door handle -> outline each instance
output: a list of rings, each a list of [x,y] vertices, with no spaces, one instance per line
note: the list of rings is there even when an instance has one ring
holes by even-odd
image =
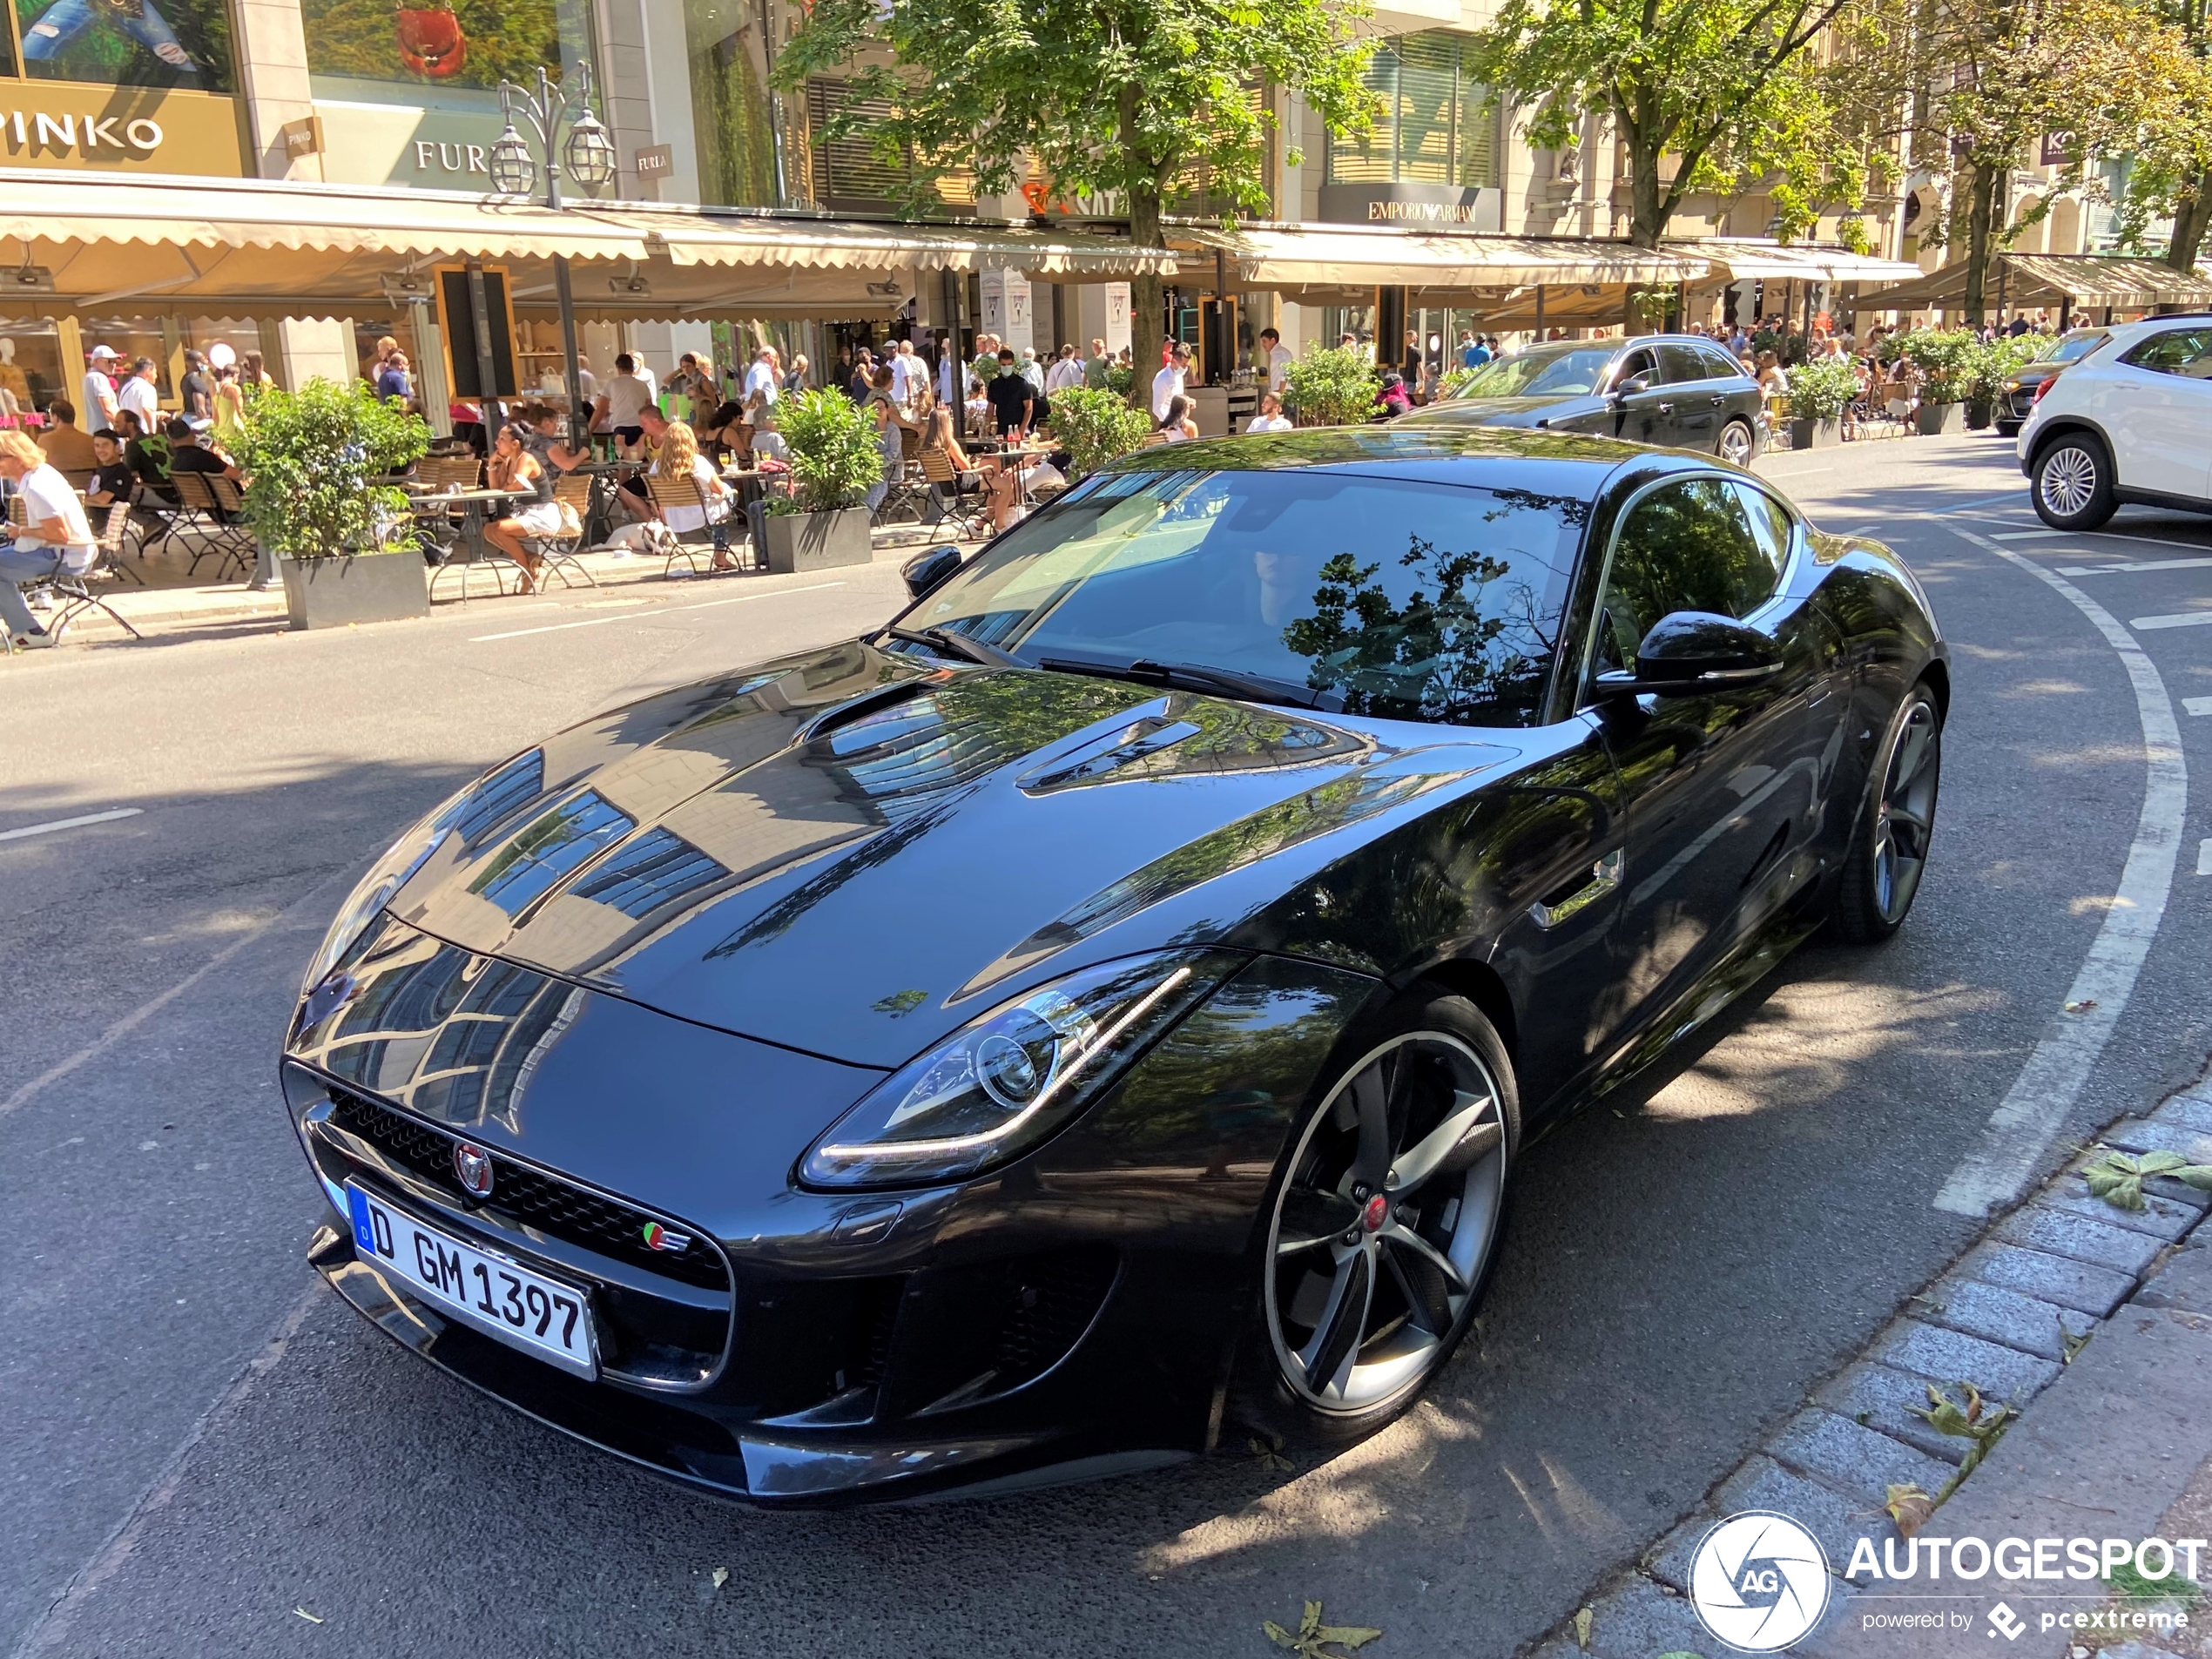
[[[1710,401],[1713,407],[1717,408],[1722,407],[1725,401],[1725,395],[1716,395],[1711,397]]]
[[[1528,914],[1540,927],[1548,930],[1562,923],[1619,886],[1624,868],[1624,853],[1617,847],[1593,862],[1587,880],[1562,893],[1555,892],[1531,906]]]
[[[1669,414],[1673,412],[1675,406],[1671,401],[1662,401],[1656,406],[1660,414]]]

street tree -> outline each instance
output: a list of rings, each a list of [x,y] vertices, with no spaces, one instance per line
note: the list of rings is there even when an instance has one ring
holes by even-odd
[[[1376,100],[1362,82],[1371,48],[1359,37],[1371,13],[1366,0],[819,0],[783,51],[775,73],[780,84],[796,88],[811,77],[851,71],[851,95],[831,132],[860,136],[905,178],[907,212],[927,212],[948,172],[971,170],[979,193],[1003,193],[1041,172],[1052,196],[1118,196],[1138,246],[1159,246],[1163,210],[1200,191],[1207,211],[1225,219],[1269,207],[1265,160],[1274,122],[1266,91],[1278,87],[1298,93],[1333,134],[1355,137],[1371,126]],[[1163,338],[1162,280],[1152,274],[1132,280],[1133,401],[1145,401]]]
[[[2069,132],[2075,172],[2087,157],[2124,158],[2128,165],[2118,207],[2121,245],[2132,247],[2148,246],[2155,220],[2170,223],[2162,255],[2177,272],[2191,273],[2212,222],[2212,31],[2208,30],[2207,0],[2162,0],[2129,36],[2125,51],[2107,52],[2108,78],[2080,87],[2080,114]]]
[[[1770,183],[1784,233],[1805,230],[1824,204],[1856,206],[1865,192],[1870,155],[1864,145],[1829,118],[1810,50],[1850,0],[1507,0],[1494,19],[1474,38],[1473,69],[1501,103],[1509,98],[1532,109],[1527,139],[1535,147],[1561,148],[1575,142],[1575,127],[1585,111],[1602,111],[1626,151],[1631,197],[1629,236],[1640,246],[1656,247],[1686,198],[1700,191],[1730,195]]]

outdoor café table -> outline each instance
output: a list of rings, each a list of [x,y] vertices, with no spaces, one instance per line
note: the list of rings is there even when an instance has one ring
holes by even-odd
[[[458,508],[462,516],[460,536],[468,550],[468,562],[475,563],[485,558],[487,544],[482,535],[484,525],[494,517],[493,506],[502,505],[528,492],[508,489],[473,489],[434,491],[412,496],[410,506],[418,516],[435,516]]]

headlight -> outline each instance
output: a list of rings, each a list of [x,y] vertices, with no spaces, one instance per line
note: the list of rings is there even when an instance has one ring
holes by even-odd
[[[408,830],[380,859],[351,893],[335,916],[311,962],[302,983],[303,998],[329,974],[388,902],[451,833],[447,809]]]
[[[897,1071],[838,1122],[809,1152],[801,1166],[802,1181],[812,1186],[841,1188],[924,1184],[972,1176],[1030,1148],[1098,1095],[1124,1067],[1217,987],[1244,959],[1229,954],[1177,952],[1121,960],[1071,975],[981,1016],[942,1044]]]
[[[2016,391],[2020,389],[2022,383],[2018,378],[2006,379],[2003,385],[2006,391]]]

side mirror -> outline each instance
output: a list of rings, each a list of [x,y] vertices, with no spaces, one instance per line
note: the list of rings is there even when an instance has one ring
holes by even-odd
[[[948,580],[961,568],[963,556],[957,546],[944,546],[931,550],[906,563],[900,571],[910,595],[916,599],[921,598]]]
[[[1621,397],[1637,395],[1650,390],[1654,383],[1651,374],[1648,372],[1631,376],[1621,382],[1615,388],[1615,395]]]
[[[1711,613],[1681,611],[1662,617],[1642,638],[1634,671],[1615,671],[1598,675],[1595,685],[1602,695],[1613,697],[1697,695],[1761,685],[1777,678],[1784,668],[1781,652],[1774,639],[1740,621]]]

